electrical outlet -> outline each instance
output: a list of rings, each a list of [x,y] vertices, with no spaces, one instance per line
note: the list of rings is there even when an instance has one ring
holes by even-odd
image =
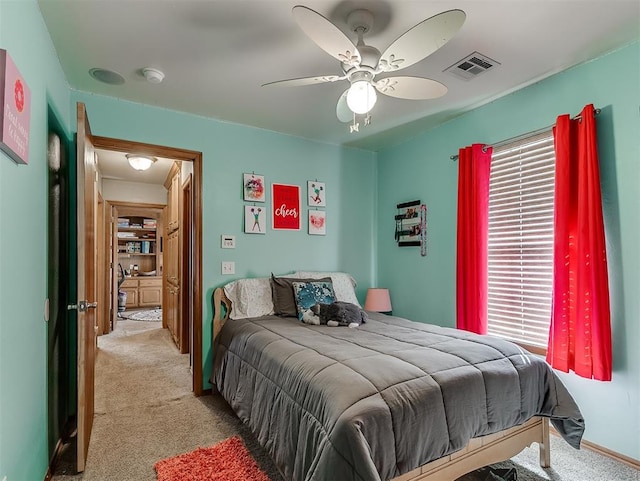
[[[221,266],[222,268],[222,274],[224,275],[228,275],[235,274],[235,262],[233,262],[223,261]]]

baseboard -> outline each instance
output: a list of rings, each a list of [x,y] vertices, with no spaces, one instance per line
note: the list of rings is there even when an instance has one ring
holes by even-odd
[[[583,439],[581,442],[581,446],[585,447],[585,448],[633,468],[640,471],[640,461],[604,447],[592,442]],[[552,427],[549,431],[556,436],[561,437],[559,433]]]
[[[628,466],[640,471],[640,461],[624,455],[603,447],[591,442],[583,440],[582,443],[586,448],[590,450],[598,453],[602,455],[613,459]]]

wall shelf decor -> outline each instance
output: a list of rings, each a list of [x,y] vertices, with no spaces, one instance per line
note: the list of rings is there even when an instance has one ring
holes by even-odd
[[[406,202],[397,204],[398,213],[395,216],[395,239],[399,247],[409,247],[414,246],[421,247],[420,251],[422,256],[426,256],[426,205],[420,203],[420,200]]]

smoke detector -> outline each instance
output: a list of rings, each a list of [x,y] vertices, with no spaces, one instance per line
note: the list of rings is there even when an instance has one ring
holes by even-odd
[[[165,74],[161,71],[157,69],[148,67],[141,70],[146,80],[150,83],[157,84],[162,82],[164,78]]]

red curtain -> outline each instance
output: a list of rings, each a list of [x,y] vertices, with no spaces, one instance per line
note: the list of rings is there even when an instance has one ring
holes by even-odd
[[[556,158],[555,207],[554,273],[551,320],[547,358],[552,367],[567,372],[571,370],[583,377],[607,381],[611,380],[612,370],[612,356],[608,280],[605,242],[596,136],[595,116],[593,105],[586,105],[578,119],[570,119],[569,114],[558,117],[554,132]]]
[[[481,334],[487,334],[488,250],[488,225],[489,183],[492,148],[479,143],[459,150],[459,157],[457,239],[457,305],[457,328]]]

